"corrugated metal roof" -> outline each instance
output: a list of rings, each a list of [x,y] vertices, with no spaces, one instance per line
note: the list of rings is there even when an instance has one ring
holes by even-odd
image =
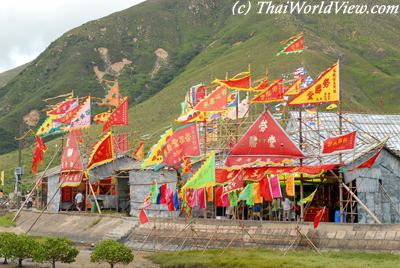
[[[355,114],[351,113],[344,113],[342,116],[342,130],[343,134],[357,130],[358,132],[356,143],[356,148],[354,152],[343,153],[342,158],[345,164],[349,164],[354,160],[375,148],[378,145],[387,138],[386,148],[395,154],[400,157],[400,115]],[[319,136],[318,132],[317,115],[304,112],[302,114],[302,123],[304,142],[303,151],[311,158],[305,159],[305,164],[314,165],[319,163],[319,152],[320,148],[318,143],[330,136],[335,136],[339,135],[339,116],[335,113],[321,112],[318,114],[319,120]],[[289,119],[287,123],[286,130],[294,141],[299,145],[299,112],[291,111]],[[321,160],[323,164],[338,163],[339,159],[338,155],[321,156]]]

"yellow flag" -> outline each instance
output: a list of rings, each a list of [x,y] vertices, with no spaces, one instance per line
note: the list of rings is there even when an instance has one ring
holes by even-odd
[[[283,94],[286,96],[294,96],[298,95],[301,91],[301,89],[300,87],[302,83],[302,79],[298,79],[291,85],[289,87],[285,93]]]
[[[163,134],[158,142],[152,147],[148,156],[143,162],[141,166],[143,169],[150,166],[156,165],[162,163],[163,159],[162,153],[161,149],[166,143],[168,139],[172,136],[173,132],[172,128],[170,128]]]
[[[0,177],[1,185],[2,186],[4,186],[4,171],[5,170],[1,171]]]
[[[287,196],[294,196],[295,194],[295,189],[294,176],[292,175],[288,175],[286,179],[286,192]]]
[[[336,104],[332,104],[330,105],[325,109],[328,110],[332,110],[337,108],[338,106]]]
[[[339,63],[337,63],[332,66],[319,77],[311,86],[306,89],[296,97],[289,102],[288,105],[303,105],[308,104],[331,103],[339,102]]]
[[[318,188],[308,196],[304,198],[299,201],[300,204],[305,204],[312,201]]]

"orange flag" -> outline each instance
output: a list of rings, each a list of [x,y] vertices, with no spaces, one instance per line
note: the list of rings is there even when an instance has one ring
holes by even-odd
[[[116,81],[112,87],[110,89],[106,95],[104,100],[103,101],[102,105],[108,105],[115,106],[115,107],[119,106],[120,101],[119,86],[118,81]],[[105,82],[107,83],[106,86],[110,86],[107,84],[110,82]]]
[[[286,96],[295,96],[301,93],[301,87],[300,87],[302,83],[303,78],[298,78],[300,79],[295,80],[292,85],[289,86],[289,87],[284,94]]]
[[[113,133],[109,132],[94,146],[94,148],[89,158],[87,169],[89,170],[96,166],[110,162],[114,159],[114,151],[112,138],[112,134]]]
[[[144,141],[140,141],[138,146],[136,150],[133,155],[133,158],[139,161],[140,161],[144,160],[145,153],[144,148]]]
[[[251,90],[251,86],[250,81],[251,77],[250,74],[246,74],[244,77],[240,78],[235,78],[228,80],[218,80],[218,79],[213,82],[214,83],[222,85],[224,85],[229,88],[233,89],[242,90]]]
[[[284,100],[284,91],[283,80],[281,79],[276,81],[272,84],[266,89],[255,97],[251,102],[254,103],[263,103],[280,102]]]

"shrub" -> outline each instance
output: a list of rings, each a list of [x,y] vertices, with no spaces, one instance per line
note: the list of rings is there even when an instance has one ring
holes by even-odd
[[[37,242],[32,238],[26,235],[17,235],[13,240],[9,248],[10,252],[10,257],[15,260],[18,260],[18,267],[22,267],[22,263],[23,259],[32,258],[33,258],[34,252],[39,246],[38,242]]]
[[[74,247],[71,241],[64,238],[49,238],[44,239],[40,244],[34,255],[34,259],[39,262],[47,262],[51,264],[53,268],[55,268],[56,262],[69,263],[73,263],[80,251]]]
[[[8,264],[7,259],[10,259],[12,256],[12,250],[13,244],[17,237],[17,235],[13,233],[0,233],[0,257],[3,257],[4,259],[3,265],[4,264]]]
[[[120,263],[126,265],[132,262],[134,257],[132,251],[126,246],[115,241],[111,240],[104,240],[96,245],[91,255],[91,262],[95,262],[99,263],[104,262],[109,263],[111,268],[113,268],[115,264]]]

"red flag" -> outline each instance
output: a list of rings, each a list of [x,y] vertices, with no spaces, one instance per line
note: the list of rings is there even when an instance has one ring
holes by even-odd
[[[319,211],[316,215],[314,219],[314,229],[318,229],[317,228],[325,212],[325,207]]]
[[[83,135],[81,129],[75,129],[77,130],[73,130],[72,133],[75,135],[76,141],[80,144],[84,143],[83,142]]]
[[[214,83],[216,83],[224,85],[229,88],[234,89],[241,90],[239,89],[247,90],[251,89],[250,80],[251,78],[250,74],[247,74],[247,75],[241,78],[236,79],[224,80],[215,80]]]
[[[139,143],[139,144],[136,150],[133,155],[133,158],[139,161],[145,160],[144,159],[145,155],[144,146],[144,142],[142,139]]]
[[[348,171],[351,172],[357,169],[367,168],[371,168],[374,164],[376,160],[380,154],[380,153],[383,149],[385,147],[381,147],[381,149],[365,162],[361,164],[355,168],[351,170]]]
[[[51,110],[47,112],[47,115],[57,117],[61,116],[68,112],[76,103],[76,99],[71,97],[58,104]]]
[[[273,197],[271,187],[268,176],[264,176],[264,178],[259,182],[260,186],[260,196],[261,196],[267,201],[272,201],[273,199]]]
[[[69,110],[65,111],[65,113],[58,117],[53,119],[54,122],[56,122],[64,124],[71,124],[72,120],[76,117],[76,115],[79,111],[83,105],[78,103],[78,100],[76,100],[74,104],[70,106]]]
[[[222,196],[223,190],[223,186],[218,186],[216,187],[215,188],[215,206],[218,207],[222,207],[224,206]]]
[[[198,134],[196,124],[192,124],[181,128],[176,130],[173,134],[168,140],[166,144],[162,149],[162,152],[164,156],[164,163],[170,166],[176,166],[181,163],[187,157],[196,156],[200,156],[200,150]]]
[[[103,126],[103,132],[107,131],[111,126],[120,125],[128,125],[128,97],[125,97],[124,101],[113,111],[106,122]]]
[[[145,224],[149,222],[148,217],[143,207],[140,211],[139,220],[140,218],[140,224]]]
[[[267,88],[262,92],[255,97],[253,98],[252,103],[263,103],[280,102],[284,100],[284,94],[285,92],[282,79],[276,81]]]
[[[299,53],[303,51],[304,51],[304,38],[303,33],[302,33],[290,38],[286,43],[286,45],[281,51],[276,54],[276,56],[292,54],[293,53]]]
[[[272,116],[269,111],[266,111],[256,120],[246,133],[234,147],[231,152],[226,161],[226,166],[237,166],[250,165],[260,163],[276,163],[289,162],[294,159],[304,158],[304,154],[300,150],[289,137],[276,120]]]
[[[161,188],[160,191],[160,204],[167,204],[167,195],[166,197],[167,190],[167,186],[166,184],[162,184],[160,188]]]
[[[323,141],[322,154],[330,154],[337,151],[341,152],[349,150],[353,150],[355,146],[356,137],[357,135],[357,131],[355,131],[350,133],[338,136],[330,137]]]
[[[267,79],[262,81],[258,84],[258,85],[253,88],[253,90],[264,90],[268,87],[267,83],[268,85],[268,81]]]
[[[42,137],[38,136],[36,136],[36,142],[33,155],[32,164],[32,173],[36,174],[38,170],[38,165],[43,162],[44,158],[43,154],[47,149],[47,148],[43,141]]]
[[[114,154],[112,138],[112,133],[110,132],[107,134],[95,145],[93,150],[89,158],[89,159],[87,167],[88,170],[96,166],[106,163],[111,162],[114,158]]]
[[[199,102],[196,105],[193,109],[199,111],[205,111],[203,112],[212,111],[220,111],[224,110],[228,103],[227,101],[228,93],[228,89],[224,86],[220,86]]]
[[[74,132],[70,132],[67,139],[66,146],[65,146],[61,161],[61,173],[65,172],[78,171],[82,171],[83,167],[78,149]]]
[[[228,184],[223,187],[223,190],[222,195],[225,195],[235,190],[242,189],[244,188],[243,171],[244,170],[242,170],[237,173],[235,178]]]

